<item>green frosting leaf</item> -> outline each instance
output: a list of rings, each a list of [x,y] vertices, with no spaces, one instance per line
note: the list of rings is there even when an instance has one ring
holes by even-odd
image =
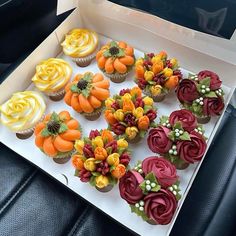
[[[53,112],[50,118],[50,120],[52,120],[56,122],[60,122],[60,118],[58,114],[55,112]]]
[[[45,128],[41,131],[41,135],[44,137],[47,137],[51,135],[51,133],[47,130],[49,129]]]
[[[144,221],[147,221],[149,219],[145,213],[144,211],[140,211],[139,209],[134,206],[136,205],[130,205],[131,211],[133,213],[138,214],[136,215],[141,216]]]
[[[119,48],[119,53],[115,56],[118,57],[124,57],[125,55],[125,53],[124,49]]]
[[[76,84],[73,84],[70,88],[71,92],[76,93],[80,93],[80,89],[78,88]]]
[[[75,176],[79,177],[79,171],[80,170],[76,169],[74,175]]]
[[[143,182],[139,185],[145,195],[146,195],[150,192],[158,192],[161,188],[161,187],[158,182],[153,172],[152,172],[148,174],[147,174]],[[151,189],[149,190],[146,189],[146,184],[147,186],[146,181],[149,180],[151,185],[151,183],[154,183],[157,185],[155,187],[151,187]]]
[[[166,124],[169,119],[169,117],[167,116],[162,116],[160,119],[160,123],[162,126],[165,122]]]
[[[168,138],[173,141],[175,141],[175,133],[176,132],[172,131],[168,133]]]
[[[173,127],[173,129],[177,129],[182,130],[182,126],[181,122],[176,122]]]
[[[92,175],[96,177],[96,176],[100,176],[102,174],[99,172],[92,172]]]
[[[141,138],[144,138],[147,131],[143,130],[140,130],[139,134]]]
[[[211,91],[205,95],[205,97],[212,98],[217,98],[217,96],[215,92],[213,91]]]
[[[207,77],[205,78],[198,83],[201,85],[205,85],[207,87],[211,86],[210,85],[211,78],[209,77]]]
[[[111,173],[114,169],[115,170],[116,167],[113,165],[110,167],[110,171]]]
[[[180,137],[181,140],[189,140],[190,142],[191,139],[189,133],[185,131]]]
[[[96,187],[96,181],[95,180],[96,176],[91,176],[90,181],[89,180],[90,185],[94,187],[95,185]]]
[[[59,131],[57,132],[62,133],[64,133],[67,129],[68,131],[68,128],[66,124],[65,123],[61,123],[60,126]]]
[[[110,43],[110,47],[119,47],[116,41],[111,41]]]

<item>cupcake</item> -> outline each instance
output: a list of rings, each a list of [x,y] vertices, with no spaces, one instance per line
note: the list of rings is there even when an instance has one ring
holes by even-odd
[[[105,103],[106,109],[104,114],[110,130],[120,137],[125,138],[128,142],[132,143],[136,143],[140,141],[145,135],[150,127],[155,127],[155,123],[154,121],[157,116],[156,108],[153,105],[153,99],[147,96],[143,97],[141,89],[137,87],[133,87],[132,89],[125,89],[121,90],[119,94],[107,99]]]
[[[138,85],[143,91],[143,93],[153,98],[156,103],[162,101],[169,92],[174,89],[182,78],[181,72],[179,69],[178,62],[176,58],[171,59],[167,59],[167,55],[165,51],[161,51],[160,53],[155,55],[154,53],[145,54],[143,58],[138,59],[135,64],[135,81]]]
[[[178,99],[183,107],[191,111],[195,114],[197,118],[199,123],[204,124],[210,121],[211,116],[219,116],[224,108],[224,97],[223,99],[224,93],[221,87],[222,82],[217,74],[213,72],[205,70],[200,72],[196,75],[190,74],[188,78],[182,80],[178,86],[176,91]]]
[[[152,157],[145,158],[142,162],[138,162],[134,169],[128,171],[120,180],[119,184],[120,196],[128,203],[130,207],[132,212],[142,217],[143,220],[150,224],[155,225],[166,225],[170,223],[177,208],[178,202],[181,198],[179,186],[179,178],[177,175],[175,166],[168,161],[162,157]]]
[[[71,116],[68,111],[63,111],[58,114],[54,112],[51,114],[46,115],[43,121],[37,124],[34,131],[35,137],[35,145],[46,155],[53,159],[56,163],[61,164],[67,162],[70,158],[74,151],[74,145],[76,140],[81,138],[81,133],[80,126],[79,122],[72,117]]]
[[[183,109],[176,111],[172,112],[169,117],[165,116],[160,118],[160,122],[156,128],[150,130],[147,141],[149,147],[152,152],[162,155],[176,166],[177,169],[183,169],[187,168],[190,164],[201,161],[205,153],[207,147],[206,140],[204,136],[204,131],[202,126],[198,125],[196,117],[188,110]]]
[[[73,81],[67,85],[65,89],[66,93],[64,99],[65,103],[73,108],[74,110],[83,115],[89,120],[95,120],[99,118],[101,114],[102,110],[104,106],[104,101],[110,96],[109,89],[110,84],[109,81],[104,79],[102,74],[98,73],[94,74],[90,72],[85,73],[76,75]]]
[[[64,54],[72,58],[72,59],[77,65],[81,67],[85,67],[89,65],[94,58],[95,58],[99,43],[98,35],[94,32],[90,30],[86,29],[72,29],[65,37],[65,39],[61,45],[62,45]]]
[[[35,125],[43,119],[46,107],[45,102],[42,96],[38,92],[32,91],[26,91],[14,93],[10,99],[0,106],[0,119],[1,123],[9,128],[12,132],[16,133],[16,136],[20,139],[27,139],[32,135],[34,131]]]
[[[60,100],[64,97],[65,91],[64,89],[66,85],[70,80],[72,73],[72,69],[70,65],[65,61],[61,59],[57,58],[50,58],[48,59],[43,61],[36,66],[36,72],[32,79],[32,80],[37,88],[49,96],[51,100],[55,101],[59,101]]]
[[[128,143],[123,139],[118,139],[112,135],[112,133],[108,130],[105,129],[100,131],[96,130],[92,130],[89,135],[89,137],[87,137],[82,140],[77,140],[75,144],[75,148],[77,152],[73,156],[72,163],[76,170],[75,175],[79,177],[82,182],[88,182],[100,192],[109,192],[122,176],[126,173],[128,164],[129,164],[131,156],[128,150]]]
[[[111,41],[111,42],[102,47],[98,52],[96,56],[96,58],[98,66],[103,72],[106,77],[110,78],[112,82],[116,83],[120,83],[124,81],[127,75],[131,70],[135,62],[134,51],[134,49],[126,43],[124,42],[119,42]]]

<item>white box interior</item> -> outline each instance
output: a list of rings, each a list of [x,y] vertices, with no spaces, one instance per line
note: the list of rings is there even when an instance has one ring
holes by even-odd
[[[70,58],[60,53],[61,49],[60,44],[69,30],[76,27],[81,27],[90,28],[101,34],[101,39],[102,43],[107,42],[109,37],[115,40],[124,40],[136,48],[135,53],[136,57],[142,56],[144,52],[157,52],[165,49],[170,57],[175,57],[179,59],[181,67],[192,72],[197,72],[204,69],[209,69],[214,71],[220,75],[223,81],[226,94],[225,99],[227,105],[232,95],[235,82],[232,76],[235,71],[235,65],[227,60],[217,59],[219,52],[212,51],[212,57],[210,51],[207,55],[197,49],[193,49],[194,41],[190,42],[188,40],[195,37],[189,35],[181,42],[175,41],[172,29],[176,31],[169,22],[167,30],[170,36],[168,40],[166,35],[161,35],[163,26],[156,17],[135,11],[120,7],[114,4],[103,1],[87,1],[81,0],[79,7],[11,74],[0,86],[0,104],[10,97],[13,92],[20,91],[27,89],[34,89],[31,80],[35,67],[41,60],[58,56],[70,62],[73,67],[73,75],[87,71],[98,72],[95,60],[89,67],[80,68],[73,64]],[[172,227],[189,189],[196,175],[201,163],[197,165],[193,165],[187,169],[182,171],[178,171],[180,178],[182,192],[183,196],[179,204],[178,210],[170,224],[166,226],[152,226],[142,221],[141,218],[131,213],[130,209],[127,203],[119,197],[119,192],[117,186],[109,193],[101,193],[87,184],[81,183],[78,178],[74,176],[74,170],[71,163],[60,165],[56,164],[37,149],[34,145],[34,137],[24,141],[16,138],[14,134],[10,132],[0,124],[0,141],[13,150],[38,166],[81,196],[127,227],[141,235],[168,235]],[[81,115],[77,114],[63,102],[52,102],[47,99],[47,112],[56,111],[67,109],[73,116],[79,120],[83,128],[83,134],[87,135],[91,129],[102,128],[107,127],[106,123],[102,117],[97,121],[92,122],[84,119]],[[156,103],[158,110],[158,118],[162,115],[168,115],[172,111],[180,108],[173,92],[163,103]],[[143,140],[142,145],[132,145],[133,152],[132,167],[137,161],[154,154],[147,149],[146,140]],[[208,148],[210,144],[221,119],[213,118],[209,124],[205,125],[206,133],[209,138],[208,143]],[[133,81],[134,73],[132,72],[128,77],[127,81],[121,84],[113,84],[111,81],[111,94],[115,94],[121,89],[135,85]],[[183,28],[180,33],[185,35],[184,32],[188,32]],[[230,47],[221,50],[227,53]],[[140,22],[140,16],[147,21]],[[149,30],[150,24],[153,29],[153,31]],[[65,175],[68,180],[68,184],[64,177]],[[231,60],[234,55],[230,54]],[[188,47],[184,46],[185,42]],[[187,74],[186,70],[182,71]]]

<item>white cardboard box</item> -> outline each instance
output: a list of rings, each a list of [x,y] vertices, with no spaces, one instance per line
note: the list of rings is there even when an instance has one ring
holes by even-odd
[[[219,74],[225,86],[226,94],[226,106],[228,103],[233,93],[236,83],[234,78],[236,70],[236,46],[232,41],[214,37],[182,27],[148,14],[122,7],[104,0],[82,0],[76,1],[60,0],[58,3],[58,12],[60,13],[74,6],[78,6],[67,19],[7,78],[0,86],[0,104],[9,98],[13,92],[20,91],[27,89],[34,89],[31,80],[35,70],[35,65],[44,59],[59,56],[70,62],[73,66],[73,75],[79,72],[86,72],[88,69],[95,72],[98,71],[95,61],[87,68],[80,69],[73,64],[69,58],[61,54],[61,49],[60,44],[63,40],[65,34],[71,29],[77,27],[83,27],[93,29],[101,35],[101,40],[104,44],[109,38],[116,40],[124,40],[136,48],[135,52],[137,56],[141,56],[143,52],[157,52],[161,50],[166,50],[171,57],[173,56],[178,58],[182,68],[192,72],[197,72],[204,69],[213,70]],[[178,172],[180,177],[182,193],[182,198],[179,204],[178,209],[171,223],[166,226],[152,226],[142,221],[141,218],[131,213],[128,204],[119,197],[119,192],[117,186],[110,192],[106,194],[100,193],[93,188],[86,184],[81,183],[77,177],[73,176],[74,172],[73,168],[70,163],[63,165],[58,165],[41,153],[34,145],[34,141],[33,137],[25,141],[19,140],[4,127],[0,124],[0,141],[22,156],[35,164],[78,194],[127,227],[141,235],[168,235],[172,228],[181,207],[201,164],[194,165],[183,171]],[[84,128],[85,136],[92,129],[105,127],[105,121],[101,118],[96,122],[87,121],[61,102],[57,103],[48,101],[48,106],[47,111],[58,111],[63,108],[68,110],[80,121]],[[178,102],[173,102],[174,94],[163,103],[157,105],[159,109],[159,117],[162,115],[168,115],[171,110],[178,108]],[[145,158],[149,155],[154,155],[148,150],[144,139],[141,146],[135,147],[132,163],[132,167],[137,160]],[[208,138],[208,148],[219,125],[221,119],[214,118],[206,127]],[[112,87],[111,92],[113,94],[117,92],[123,87],[135,85],[132,81],[133,74],[131,74],[126,82]]]

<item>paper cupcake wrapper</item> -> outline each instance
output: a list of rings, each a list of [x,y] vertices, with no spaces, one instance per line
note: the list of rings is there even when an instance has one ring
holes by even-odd
[[[120,83],[124,81],[125,81],[125,80],[127,76],[130,71],[126,72],[127,73],[121,74],[117,73],[117,72],[113,74],[109,74],[103,71],[104,75],[109,78],[110,78],[111,81],[116,83]]]
[[[143,92],[144,94],[150,97],[156,102],[160,102],[164,100],[166,95],[169,93],[162,93],[156,96],[153,96],[150,92],[149,90],[144,89]]]
[[[52,92],[47,92],[46,95],[52,97],[63,96],[61,95],[65,94],[65,89],[63,88],[58,91]]]

